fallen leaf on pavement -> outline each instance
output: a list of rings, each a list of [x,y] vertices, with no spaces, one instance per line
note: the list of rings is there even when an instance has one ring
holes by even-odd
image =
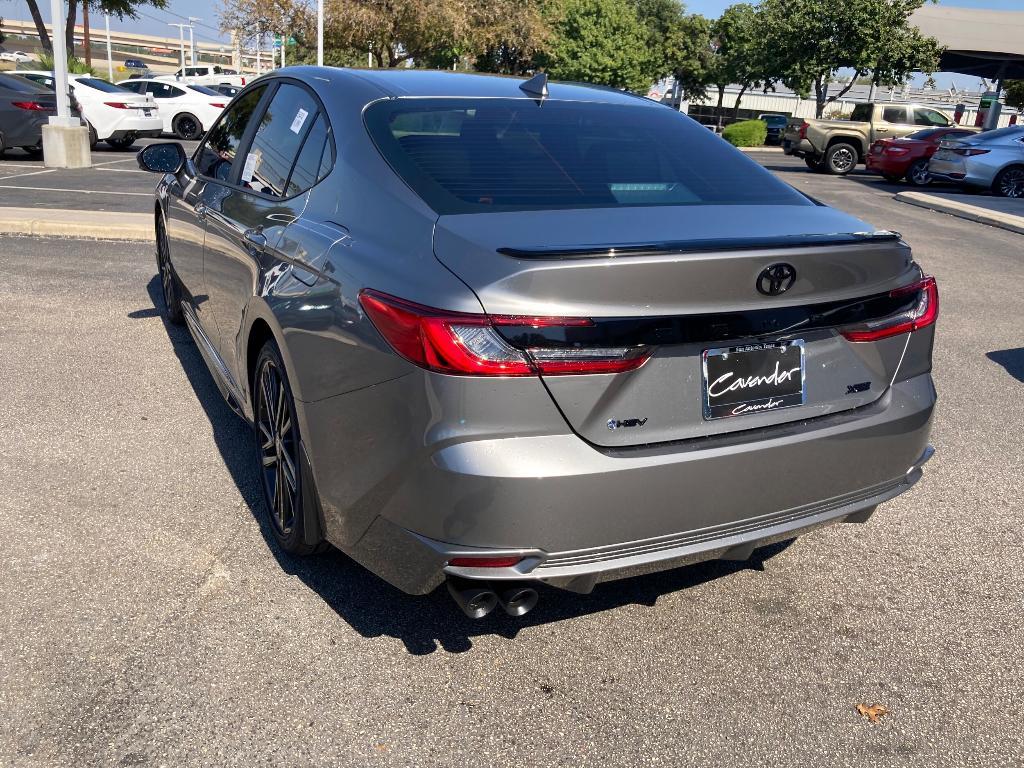
[[[860,703],[855,706],[859,714],[865,717],[872,723],[879,723],[881,716],[888,714],[887,708],[880,704],[867,705]]]

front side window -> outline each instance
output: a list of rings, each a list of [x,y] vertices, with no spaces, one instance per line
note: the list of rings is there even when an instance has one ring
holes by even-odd
[[[278,197],[285,196],[286,184],[291,170],[304,138],[315,122],[318,110],[317,102],[304,88],[285,82],[279,87],[262,118],[252,143],[241,180],[242,184],[260,193]]]
[[[924,108],[914,108],[915,124],[929,126],[940,126],[944,127],[948,125],[948,121],[945,116],[935,110]]]
[[[906,123],[906,111],[905,107],[899,106],[892,106],[883,108],[882,119],[884,122],[895,123]]]
[[[367,109],[364,117],[371,137],[397,174],[439,214],[509,210],[694,205],[812,205],[807,199],[690,118],[660,106],[548,100],[539,105],[534,99],[416,99],[381,100]]]
[[[196,163],[198,172],[202,175],[226,182],[230,180],[240,143],[265,90],[264,86],[252,90],[236,101],[223,114],[221,118],[211,131],[197,153]]]

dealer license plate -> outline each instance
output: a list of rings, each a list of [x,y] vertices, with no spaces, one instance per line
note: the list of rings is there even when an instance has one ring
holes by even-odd
[[[758,413],[803,405],[805,398],[804,363],[804,339],[783,342],[775,342],[706,350],[703,354],[703,411],[706,420]]]

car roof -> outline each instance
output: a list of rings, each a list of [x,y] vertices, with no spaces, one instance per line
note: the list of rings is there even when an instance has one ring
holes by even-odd
[[[275,74],[270,77],[297,77],[301,79],[318,79],[340,84],[346,80],[356,79],[372,84],[386,97],[434,97],[531,98],[519,86],[529,78],[508,76],[446,71],[403,69],[359,69],[303,66],[290,67],[280,75]],[[586,101],[664,107],[659,103],[632,93],[611,88],[586,84],[548,81],[548,100]]]

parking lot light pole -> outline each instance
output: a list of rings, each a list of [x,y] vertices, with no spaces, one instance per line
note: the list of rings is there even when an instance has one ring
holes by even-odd
[[[183,70],[186,67],[184,40],[184,28],[190,25],[182,23],[168,23],[168,26],[177,27],[179,30],[180,52],[180,65]]]
[[[71,115],[69,91],[68,65],[65,35],[58,22],[65,17],[63,0],[51,0],[53,67],[57,115],[48,117],[48,124],[43,127],[43,141],[44,161],[45,167],[64,168],[88,167],[91,163],[88,128],[82,125],[80,119]]]
[[[323,66],[324,62],[324,0],[317,0],[317,66]]]
[[[108,63],[108,78],[111,83],[114,80],[113,69],[112,50],[110,31],[110,13],[104,13],[106,40],[106,48]]]
[[[190,57],[191,66],[196,66],[196,55],[193,34],[193,23],[203,20],[201,18],[188,16],[189,26],[189,35]]]

